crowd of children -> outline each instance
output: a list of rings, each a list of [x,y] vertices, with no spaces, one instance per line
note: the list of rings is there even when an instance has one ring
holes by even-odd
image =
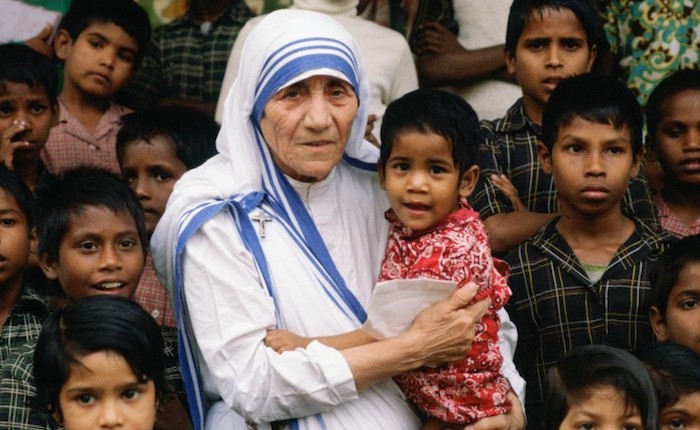
[[[385,216],[392,226],[378,281],[423,278],[455,281],[457,288],[476,282],[478,290],[474,303],[490,298],[465,361],[418,369],[396,376],[395,381],[420,412],[425,429],[455,428],[524,405],[528,429],[622,428],[640,430],[700,427],[700,70],[677,70],[656,83],[644,107],[620,78],[589,73],[605,40],[601,19],[593,0],[513,0],[505,36],[504,66],[519,84],[523,95],[500,119],[480,121],[467,101],[444,91],[420,89],[391,102],[383,118],[378,176],[389,202]],[[112,100],[138,69],[152,34],[145,11],[132,0],[74,0],[56,30],[53,46],[64,70],[61,84],[54,61],[20,43],[0,46],[0,429],[84,429],[99,424],[106,428],[187,429],[192,427],[178,359],[177,326],[172,304],[157,276],[148,244],[178,179],[216,154],[218,126],[211,116],[187,106],[160,106],[134,112]],[[341,349],[376,341],[362,330],[336,336],[302,337],[288,331],[270,329],[263,345],[280,353],[306,347],[314,340]],[[528,387],[524,399],[503,375],[498,333],[501,322],[512,320],[520,333],[514,361]],[[651,189],[645,175],[645,163],[658,163],[661,174]]]

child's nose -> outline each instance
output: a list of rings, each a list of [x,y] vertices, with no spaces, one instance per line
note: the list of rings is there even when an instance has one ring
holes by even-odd
[[[101,255],[100,266],[101,269],[112,270],[116,270],[122,267],[122,262],[118,250],[111,246],[106,246],[103,250]]]
[[[409,174],[408,181],[408,186],[409,190],[414,191],[425,191],[427,186],[427,176],[424,172],[414,171]]]
[[[100,428],[108,429],[121,427],[124,423],[123,414],[119,406],[116,401],[104,401],[100,410],[99,424]]]
[[[547,65],[550,67],[562,67],[561,54],[559,49],[556,45],[552,44],[549,48],[547,52]]]

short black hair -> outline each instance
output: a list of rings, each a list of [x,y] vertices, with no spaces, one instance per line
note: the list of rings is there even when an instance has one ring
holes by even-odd
[[[629,128],[633,153],[637,154],[643,149],[642,134],[643,117],[640,106],[635,96],[624,84],[614,77],[587,73],[565,79],[557,85],[545,107],[542,120],[542,140],[545,146],[551,151],[557,138],[559,130],[577,118],[600,124],[610,124],[619,130],[625,127]]]
[[[658,84],[651,93],[647,102],[646,111],[646,121],[648,136],[655,140],[657,126],[662,118],[662,107],[665,102],[677,94],[686,90],[700,90],[700,70],[690,69],[682,69],[674,73],[667,77]]]
[[[21,83],[33,88],[38,85],[42,86],[47,95],[52,106],[57,106],[58,84],[58,76],[56,65],[48,58],[25,45],[17,44],[4,44],[0,46],[0,91],[6,92],[5,84],[8,82],[13,83]]]
[[[677,403],[683,395],[695,393],[700,393],[700,355],[686,346],[670,342],[662,342],[652,344],[640,352],[639,357],[644,362],[648,369],[655,386],[660,411]]]
[[[657,430],[658,414],[658,406],[651,378],[643,364],[632,354],[624,350],[604,345],[586,345],[575,348],[557,362],[549,371],[545,401],[546,409],[544,430],[558,430],[570,407],[590,395],[593,390],[602,387],[612,387],[621,394],[628,406],[636,406],[640,413],[644,430]]]
[[[700,263],[700,235],[696,235],[686,237],[674,242],[670,243],[652,268],[650,275],[651,295],[650,294],[651,307],[655,305],[664,321],[666,318],[666,314],[668,301],[671,291],[678,281],[679,274],[687,264],[696,262]]]
[[[87,207],[104,207],[115,213],[127,213],[134,218],[144,254],[146,254],[148,240],[141,206],[135,194],[120,177],[102,168],[90,167],[80,167],[63,172],[59,175],[46,175],[35,190],[36,199],[35,222],[38,241],[37,254],[46,255],[54,262],[58,261],[60,245],[70,225],[73,216],[80,213]]]
[[[84,298],[53,313],[43,324],[34,353],[33,373],[37,390],[39,404],[50,413],[60,412],[59,395],[62,387],[69,378],[71,366],[80,366],[82,357],[97,352],[112,352],[122,357],[129,365],[140,382],[153,381],[156,389],[156,396],[162,398],[169,390],[166,385],[164,374],[164,350],[162,332],[155,320],[139,305],[129,299],[108,295],[98,295]]]
[[[146,111],[139,111],[126,114],[121,117],[121,127],[117,135],[116,151],[119,164],[122,165],[125,147],[129,144],[138,141],[147,141],[158,136],[165,136],[173,146],[179,159],[189,169],[196,168],[217,153],[215,142],[219,131],[219,126],[211,117],[193,108],[182,106],[174,105],[172,106],[162,106]]]
[[[30,190],[21,178],[13,171],[7,169],[4,165],[0,164],[0,188],[13,197],[19,208],[22,212],[26,219],[30,230],[33,226],[34,199]]]
[[[135,0],[73,0],[69,9],[60,21],[58,29],[66,31],[75,42],[81,33],[89,26],[95,23],[112,23],[118,26],[137,41],[137,49],[135,57],[135,65],[139,64],[144,55],[151,37],[151,27],[147,13]]]
[[[458,167],[460,175],[475,164],[475,159],[480,141],[479,120],[473,108],[461,97],[445,91],[434,89],[419,89],[406,94],[390,103],[387,108],[384,115],[381,130],[380,162],[384,168],[391,154],[394,142],[401,134],[413,132],[424,133],[432,133],[442,136],[451,144],[454,165]]]
[[[547,10],[559,11],[563,9],[571,10],[580,22],[587,36],[587,43],[590,50],[594,45],[603,50],[607,50],[609,45],[605,36],[604,30],[595,4],[590,0],[514,0],[510,9],[507,26],[505,46],[505,51],[515,57],[518,43],[526,25],[535,13],[541,15]]]

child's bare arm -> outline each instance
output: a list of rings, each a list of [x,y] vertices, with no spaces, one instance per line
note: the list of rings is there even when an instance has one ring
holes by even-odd
[[[359,329],[354,331],[338,335],[313,338],[300,336],[286,330],[268,330],[265,340],[266,346],[270,347],[279,353],[286,351],[292,351],[297,348],[306,348],[311,341],[316,340],[323,344],[339,350],[350,348],[367,344],[377,340],[367,334]]]

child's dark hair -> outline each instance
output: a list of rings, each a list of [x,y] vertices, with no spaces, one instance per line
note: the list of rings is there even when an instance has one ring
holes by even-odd
[[[15,172],[8,169],[3,165],[0,165],[0,188],[8,194],[13,197],[19,208],[23,213],[27,221],[30,230],[33,226],[34,200],[30,190],[24,182]]]
[[[164,375],[164,348],[161,330],[153,318],[139,305],[132,301],[122,297],[107,295],[97,295],[84,298],[53,313],[43,324],[34,353],[33,373],[38,395],[38,403],[51,414],[56,411],[60,412],[59,395],[62,387],[69,377],[71,366],[80,366],[81,357],[97,352],[112,352],[122,357],[129,365],[140,382],[154,381],[157,397],[162,398],[168,391]]]
[[[661,317],[665,320],[668,301],[671,291],[676,284],[678,280],[680,273],[687,264],[695,262],[700,263],[700,234],[683,238],[675,242],[671,242],[662,255],[654,265],[650,274],[650,284],[652,288],[650,299],[651,301],[650,305],[657,308]]]
[[[432,133],[442,136],[450,143],[455,166],[459,168],[460,175],[473,166],[480,141],[479,122],[477,115],[471,106],[462,98],[454,94],[434,89],[419,89],[406,94],[390,103],[387,108],[384,115],[381,130],[380,162],[384,168],[391,154],[394,142],[401,134],[413,132],[424,133]]]
[[[611,76],[588,74],[583,74],[562,80],[552,94],[544,109],[542,121],[542,139],[545,146],[551,151],[556,140],[560,129],[578,118],[595,123],[612,125],[619,130],[626,126],[630,132],[633,154],[639,153],[643,149],[642,136],[643,117],[640,106],[634,95],[622,82]]]
[[[129,113],[121,117],[122,125],[117,135],[117,157],[121,167],[125,148],[128,144],[138,141],[147,141],[158,136],[165,136],[176,151],[178,157],[188,170],[197,167],[217,153],[215,142],[219,129],[218,124],[210,117],[193,108],[175,105],[157,107],[149,111],[142,111]]]
[[[136,40],[138,49],[135,58],[135,65],[139,64],[144,55],[150,39],[151,28],[148,16],[144,9],[132,0],[73,0],[71,6],[61,20],[58,28],[66,31],[75,42],[81,33],[89,26],[95,23],[112,23],[118,26]]]
[[[514,0],[510,9],[507,26],[505,46],[505,51],[515,57],[518,42],[528,21],[536,14],[542,15],[547,10],[559,11],[563,9],[570,10],[574,13],[586,33],[588,48],[591,49],[594,45],[601,49],[607,50],[608,46],[600,18],[595,5],[591,0]]]
[[[679,401],[682,396],[694,393],[700,393],[700,355],[686,346],[669,342],[653,343],[638,355],[647,367],[656,388],[656,392],[660,410],[673,405]]]
[[[147,238],[141,205],[134,193],[120,177],[104,169],[91,167],[80,167],[63,172],[59,176],[47,175],[37,187],[35,193],[36,198],[35,221],[38,244],[37,251],[39,255],[46,254],[53,262],[57,262],[60,245],[70,225],[72,216],[80,213],[88,206],[104,207],[115,213],[128,213],[135,221],[144,254],[147,249]]]
[[[6,92],[6,83],[20,83],[25,84],[31,88],[40,85],[44,88],[51,104],[54,106],[57,104],[58,86],[58,75],[55,64],[49,59],[26,45],[16,44],[4,44],[0,46],[0,91]]]
[[[545,426],[545,430],[558,430],[571,406],[590,396],[593,391],[602,387],[612,387],[622,396],[629,408],[633,406],[639,411],[643,425],[643,430],[657,430],[658,408],[653,382],[643,364],[632,354],[624,350],[604,345],[586,345],[574,349],[561,359],[550,369],[547,382]]]
[[[652,92],[649,97],[646,108],[646,120],[648,136],[655,138],[657,127],[662,117],[662,107],[665,102],[677,94],[686,90],[696,90],[700,91],[700,70],[683,69],[676,72],[666,78],[659,83]]]

